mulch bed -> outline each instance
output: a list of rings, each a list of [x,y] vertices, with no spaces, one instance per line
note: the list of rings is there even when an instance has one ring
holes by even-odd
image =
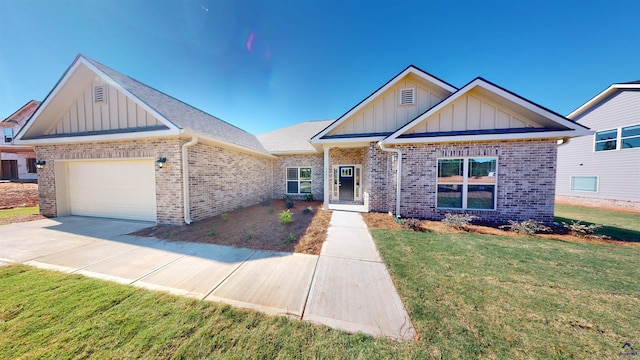
[[[267,205],[254,205],[228,212],[226,219],[221,215],[195,222],[189,225],[175,226],[160,225],[140,230],[131,235],[146,236],[175,241],[188,241],[257,249],[312,254],[319,254],[327,233],[331,212],[322,209],[322,202],[316,201],[309,202],[303,201],[296,201],[295,206],[291,211],[293,215],[293,223],[285,225],[280,223],[279,214],[286,209],[283,200],[273,200]],[[308,207],[312,208],[310,213],[302,213]]]

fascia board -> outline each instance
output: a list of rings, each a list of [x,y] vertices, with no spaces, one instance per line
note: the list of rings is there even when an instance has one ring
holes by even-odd
[[[19,130],[15,137],[15,141],[21,139],[22,135],[27,133],[36,120],[60,90],[64,86],[75,71],[80,65],[82,57],[78,57],[70,67],[66,71],[54,87],[49,93],[44,100],[39,106],[29,119],[25,125]]]
[[[247,153],[261,156],[267,158],[273,159],[277,159],[277,156],[276,156],[258,151],[239,145],[228,142],[195,132],[189,131],[181,131],[181,135],[191,137],[196,137],[202,142],[216,145],[225,148],[230,149],[244,153]]]
[[[443,87],[444,89],[453,93],[458,90],[436,78],[434,78],[413,66],[409,66],[403,71],[397,75],[362,101],[347,112],[311,139],[313,141],[320,138],[328,133],[344,122],[343,121],[376,99],[381,94],[390,88],[396,85],[399,80],[411,73],[432,83],[438,82],[437,86]]]
[[[363,143],[376,142],[381,140],[385,138],[384,136],[378,136],[376,137],[372,137],[352,138],[330,139],[320,139],[312,141],[311,143],[323,145],[321,144],[346,143]]]
[[[109,141],[114,141],[147,138],[154,138],[179,135],[181,133],[179,129],[171,129],[167,130],[160,130],[136,132],[126,133],[112,134],[80,136],[68,136],[48,138],[32,139],[16,139],[16,144],[34,145],[32,146],[41,145],[63,144],[74,143],[100,142]]]
[[[397,138],[392,140],[388,139],[384,140],[382,144],[389,145],[420,143],[433,143],[456,142],[469,142],[486,141],[509,140],[541,139],[546,138],[562,138],[583,136],[588,135],[592,135],[593,131],[581,129],[577,129],[575,130],[555,131],[517,134],[495,134],[451,136],[430,137],[416,138]]]
[[[566,117],[573,120],[580,115],[599,103],[603,100],[619,90],[632,89],[640,89],[640,84],[613,84],[603,91],[576,109]]]

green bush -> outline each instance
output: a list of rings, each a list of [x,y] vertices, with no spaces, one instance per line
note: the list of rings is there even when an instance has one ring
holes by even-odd
[[[294,207],[295,205],[295,203],[291,195],[289,195],[285,194],[283,198],[285,202],[285,207],[288,209],[290,209]]]
[[[248,240],[252,239],[253,235],[254,235],[253,232],[248,232],[246,236],[247,241]]]
[[[227,221],[229,217],[229,214],[225,212],[226,213],[222,213],[221,216],[223,220],[223,221]]]
[[[309,202],[314,200],[314,198],[313,194],[309,193],[310,194],[306,194],[304,198],[305,200],[305,201]]]
[[[292,243],[295,239],[294,235],[291,233],[290,233],[285,237],[284,242],[287,243]]]
[[[309,214],[313,212],[313,210],[311,206],[310,206],[306,208],[302,211],[302,213],[307,214]]]
[[[292,210],[286,209],[288,210],[283,210],[279,215],[280,222],[283,224],[289,224],[293,222],[293,213],[290,211]]]
[[[579,221],[573,221],[569,224],[563,222],[563,226],[569,230],[573,235],[580,237],[595,237],[595,231],[603,227],[603,225],[599,224],[590,224],[592,225],[583,224]]]
[[[406,219],[403,224],[402,224],[404,228],[410,229],[416,231],[421,231],[421,221],[417,219],[411,218],[410,219]]]
[[[213,236],[217,235],[217,232],[215,230],[211,230],[208,234],[209,236]]]

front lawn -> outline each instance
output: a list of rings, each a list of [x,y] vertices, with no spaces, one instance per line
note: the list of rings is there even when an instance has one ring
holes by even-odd
[[[555,204],[555,221],[559,223],[568,223],[579,220],[586,224],[600,224],[605,225],[596,232],[620,240],[640,242],[640,213],[634,213],[579,206],[560,204]]]
[[[407,230],[372,229],[372,233],[420,338],[406,343],[360,335],[351,335],[326,327],[212,303],[173,296],[77,276],[44,271],[16,265],[0,269],[0,358],[76,357],[117,358],[342,358],[358,359],[417,358],[619,358],[620,347],[628,341],[637,349],[640,339],[640,280],[637,275],[640,247],[561,241],[522,236],[516,237],[461,233],[416,232]]]
[[[38,205],[33,207],[23,207],[7,209],[0,209],[0,225],[12,223],[22,222],[35,220],[44,218],[39,213],[39,209]]]

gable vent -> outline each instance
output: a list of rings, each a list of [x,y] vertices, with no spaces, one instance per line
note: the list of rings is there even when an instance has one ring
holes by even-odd
[[[107,99],[106,98],[106,86],[103,84],[96,84],[98,85],[94,85],[93,89],[94,101],[95,104],[105,104]]]
[[[400,90],[400,105],[411,105],[415,104],[415,93],[414,88],[406,88]]]

